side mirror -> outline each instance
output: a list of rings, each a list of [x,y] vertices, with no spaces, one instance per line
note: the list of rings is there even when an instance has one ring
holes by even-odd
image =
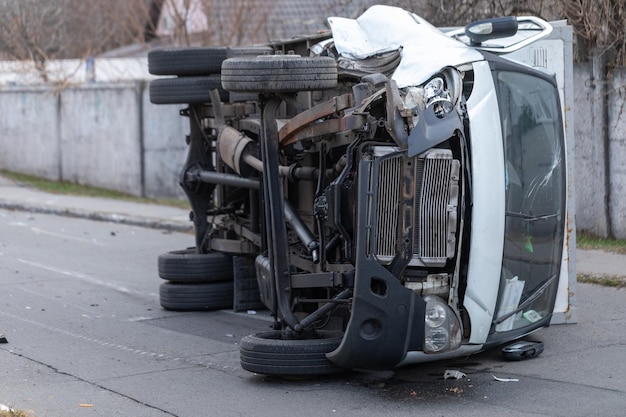
[[[464,31],[466,36],[469,38],[472,45],[479,45],[483,42],[491,39],[504,38],[512,36],[516,34],[518,29],[518,22],[516,17],[512,16],[508,16],[506,17],[502,17],[483,20],[473,22],[465,26]]]

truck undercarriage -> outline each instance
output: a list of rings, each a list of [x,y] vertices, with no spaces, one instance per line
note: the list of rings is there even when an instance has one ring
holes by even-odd
[[[161,284],[161,304],[171,310],[224,308],[234,296],[236,309],[263,305],[275,319],[271,330],[246,337],[240,342],[242,368],[264,374],[325,374],[353,368],[388,369],[401,364],[408,352],[438,353],[452,351],[470,340],[473,322],[464,304],[468,278],[473,204],[472,147],[471,127],[467,104],[475,84],[473,65],[441,66],[418,84],[400,85],[391,76],[401,63],[401,48],[353,60],[338,52],[329,33],[277,42],[255,48],[213,48],[158,50],[149,56],[150,71],[157,75],[176,75],[151,82],[151,100],[156,104],[187,103],[181,115],[189,119],[188,156],[180,175],[180,183],[190,202],[196,242],[192,249],[165,254],[159,258],[159,273],[170,282]],[[547,324],[547,314],[532,325],[536,328]],[[518,313],[507,311],[497,324]],[[204,56],[204,60],[180,59],[182,53],[185,57]],[[233,276],[219,272],[233,267]]]

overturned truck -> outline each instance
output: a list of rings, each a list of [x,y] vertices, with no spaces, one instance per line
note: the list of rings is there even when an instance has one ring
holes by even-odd
[[[416,15],[394,7],[374,6],[357,19],[329,18],[331,32],[246,48],[189,48],[153,50],[149,56],[150,72],[171,77],[156,78],[149,87],[153,104],[188,103],[181,115],[189,119],[188,156],[179,180],[191,204],[195,236],[195,247],[159,256],[161,305],[171,310],[232,308],[234,298],[243,306],[262,303],[273,315],[273,326],[240,340],[241,366],[251,372],[280,375],[320,375],[348,369],[388,369],[401,365],[470,354],[520,337],[549,324],[554,306],[566,233],[566,178],[563,122],[555,75],[507,60],[506,53],[545,37],[552,26],[536,17],[507,17],[472,23],[462,29],[443,33]]]

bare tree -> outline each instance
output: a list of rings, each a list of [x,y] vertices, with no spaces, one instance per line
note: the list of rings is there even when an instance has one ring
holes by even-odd
[[[509,15],[533,15],[549,20],[567,19],[573,27],[578,48],[577,59],[588,60],[591,49],[599,49],[604,53],[612,54],[611,62],[615,65],[626,66],[626,1],[622,0],[433,0],[388,0],[387,4],[395,5],[419,14],[437,26],[461,26],[473,21],[493,17]],[[349,2],[354,0],[336,0],[340,2]]]
[[[29,60],[34,62],[37,68],[41,71],[47,59],[59,53],[61,46],[61,40],[64,35],[58,28],[66,26],[65,16],[62,11],[66,0],[25,0],[17,2],[9,0],[5,0],[0,3],[1,10],[0,17],[0,49],[7,57],[18,60]]]
[[[150,12],[153,1],[144,0],[0,0],[0,52],[10,59],[31,60],[40,65],[49,59],[66,58],[81,58],[134,42],[144,42],[147,27],[150,27]]]
[[[268,31],[272,29],[267,20],[276,3],[265,0],[232,0],[228,2],[217,0],[165,0],[163,8],[166,31],[175,44],[187,46],[194,45],[225,45],[234,46],[269,40]]]
[[[622,0],[568,0],[564,2],[564,14],[575,29],[579,43],[578,53],[584,57],[593,49],[597,48],[603,53],[611,53],[615,55],[612,61],[615,65],[626,66],[626,2]]]
[[[495,17],[515,15],[534,15],[548,20],[559,18],[561,14],[559,6],[559,2],[552,0],[465,0],[459,1],[440,0],[432,2],[425,2],[422,7],[424,17],[437,26],[462,26],[472,21]]]
[[[155,23],[150,15],[153,2],[148,0],[62,0],[67,3],[64,11],[68,25],[67,32],[72,35],[65,38],[67,54],[73,57],[83,57],[87,55],[96,55],[111,49],[137,42],[145,42],[146,29]]]
[[[197,4],[192,4],[196,0],[165,0],[161,11],[165,19],[162,28],[173,41],[176,45],[183,46],[190,46],[192,42],[191,40],[192,30],[190,30],[189,21],[197,8]]]
[[[67,58],[82,58],[133,43],[142,43],[155,37],[159,18],[163,21],[162,11],[168,10],[170,37],[177,45],[238,45],[268,41],[278,36],[283,36],[280,18],[282,10],[274,10],[280,2],[268,0],[5,0],[0,0],[0,58],[33,61],[45,79],[45,62],[50,59]],[[419,14],[437,26],[461,26],[471,21],[491,17],[507,15],[532,14],[549,20],[566,18],[574,27],[578,43],[579,59],[586,59],[588,51],[596,47],[613,54],[616,65],[626,65],[626,2],[622,0],[337,0],[318,0],[315,5],[321,14],[357,17],[366,7],[376,3],[394,5]]]

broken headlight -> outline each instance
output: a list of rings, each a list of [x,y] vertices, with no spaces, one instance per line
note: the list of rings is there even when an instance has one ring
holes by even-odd
[[[451,100],[450,93],[445,87],[443,79],[440,77],[435,77],[426,84],[424,88],[424,92],[426,107],[432,107],[436,116],[440,118],[453,110],[454,106]]]
[[[406,94],[404,100],[406,109],[419,109],[420,112],[427,108],[432,107],[435,115],[440,118],[451,112],[457,104],[461,94],[462,86],[462,76],[459,71],[451,67],[447,67],[420,87],[409,87],[405,90]],[[414,126],[418,121],[414,120]]]
[[[457,317],[449,306],[436,297],[425,297],[426,304],[425,317],[425,329],[423,351],[427,353],[433,353],[456,349],[460,346],[462,338],[461,326]]]

